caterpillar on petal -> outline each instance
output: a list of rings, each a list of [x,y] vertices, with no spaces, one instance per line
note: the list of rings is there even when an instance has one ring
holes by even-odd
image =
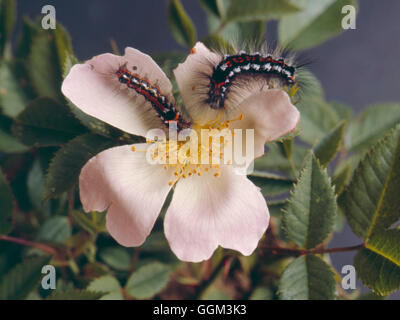
[[[276,59],[270,54],[264,55],[258,52],[251,54],[244,52],[246,51],[241,51],[237,54],[231,55],[225,55],[221,61],[214,67],[212,75],[210,77],[210,81],[207,101],[212,109],[219,109],[224,107],[225,100],[228,98],[229,92],[232,85],[241,76],[246,75],[251,77],[260,76],[265,77],[266,80],[273,78],[281,82],[281,84],[290,87],[296,83],[296,79],[295,75],[296,67],[288,63],[282,58]]]
[[[190,126],[190,122],[186,121],[181,114],[167,96],[163,94],[158,86],[153,84],[147,79],[135,73],[131,73],[127,68],[125,64],[116,71],[116,75],[120,83],[125,85],[129,88],[135,90],[138,94],[143,96],[152,106],[164,124],[168,127],[171,121],[177,122],[177,129],[180,130]]]
[[[174,72],[178,82],[179,88],[185,102],[186,109],[190,109],[190,113],[198,118],[203,118],[205,122],[216,117],[219,112],[223,111],[222,118],[233,118],[246,108],[246,100],[261,92],[271,89],[276,89],[285,91],[291,99],[299,94],[299,89],[303,89],[310,81],[309,73],[302,67],[306,64],[300,65],[294,55],[281,49],[270,50],[266,44],[255,50],[243,45],[241,48],[250,48],[246,51],[233,49],[225,50],[207,48],[203,43],[199,42],[191,50],[189,55],[185,62],[178,65]]]

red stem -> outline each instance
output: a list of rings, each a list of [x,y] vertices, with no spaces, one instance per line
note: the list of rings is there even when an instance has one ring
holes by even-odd
[[[58,257],[58,253],[56,249],[47,245],[42,243],[34,242],[27,240],[9,236],[1,235],[0,236],[0,240],[16,243],[21,245],[33,247]]]

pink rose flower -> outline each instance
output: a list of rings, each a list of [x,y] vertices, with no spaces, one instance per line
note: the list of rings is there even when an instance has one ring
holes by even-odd
[[[239,251],[244,255],[251,255],[267,228],[269,221],[269,214],[266,202],[259,189],[244,175],[236,174],[233,165],[222,165],[215,169],[205,165],[191,166],[187,174],[181,172],[187,168],[182,165],[164,165],[148,163],[145,152],[132,152],[132,150],[146,150],[147,143],[116,147],[103,151],[88,161],[82,170],[79,178],[80,198],[85,211],[103,211],[108,209],[106,223],[107,228],[112,237],[123,246],[141,246],[151,231],[169,192],[174,188],[173,197],[164,219],[164,231],[171,248],[178,258],[184,261],[199,262],[210,258],[218,246]],[[84,112],[128,133],[143,136],[151,129],[158,128],[166,130],[165,121],[157,115],[149,101],[141,94],[120,82],[115,72],[122,66],[146,79],[173,104],[172,85],[168,78],[151,57],[133,48],[126,48],[123,57],[107,53],[95,57],[83,64],[74,65],[62,84],[62,93]],[[255,158],[264,154],[264,144],[294,130],[299,121],[300,115],[285,91],[258,85],[256,81],[236,90],[227,101],[230,107],[223,111],[211,109],[202,97],[205,84],[199,74],[211,74],[213,65],[217,64],[220,57],[206,48],[202,43],[197,43],[184,63],[180,64],[174,72],[179,89],[193,128],[213,119],[219,119],[217,126],[254,130]],[[229,119],[241,119],[231,123]]]

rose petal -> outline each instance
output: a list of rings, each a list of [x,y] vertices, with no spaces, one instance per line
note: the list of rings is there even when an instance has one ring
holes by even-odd
[[[168,194],[171,188],[168,184],[173,175],[173,170],[166,170],[160,165],[151,165],[146,161],[145,152],[132,152],[129,146],[122,146],[106,150],[89,160],[82,170],[79,178],[80,192],[80,198],[85,211],[103,211],[108,208],[106,224],[109,233],[123,246],[137,246],[142,244],[150,232]],[[134,146],[139,150],[145,148],[147,144],[138,144]]]
[[[164,229],[171,248],[178,258],[185,261],[196,262],[209,259],[218,246],[239,251],[245,255],[250,255],[255,249],[260,239],[268,227],[269,219],[269,213],[265,200],[257,187],[244,176],[234,174],[231,167],[223,166],[221,175],[218,179],[210,172],[200,177],[196,176],[181,180],[177,183],[171,203],[164,220]]]
[[[186,109],[194,121],[198,123],[206,122],[212,119],[216,119],[218,115],[218,110],[213,110],[206,102],[209,80],[207,76],[212,74],[214,66],[218,64],[221,59],[220,56],[212,52],[201,42],[197,42],[190,54],[184,62],[178,65],[174,72],[178,87]]]
[[[238,108],[237,113],[243,114],[243,119],[232,123],[231,128],[250,129],[254,129],[254,140],[255,157],[263,156],[265,143],[273,141],[282,136],[294,130],[297,126],[300,120],[300,114],[297,108],[291,102],[290,98],[287,93],[282,90],[276,89],[268,89],[270,90],[260,92],[246,99]]]
[[[144,78],[148,79],[152,84],[159,86],[162,93],[168,96],[171,101],[173,101],[172,90],[172,86],[169,80],[164,73],[153,60],[150,56],[146,55],[135,49],[129,47],[125,49],[125,56],[119,56],[108,53],[97,56],[83,64],[74,65],[65,79],[62,85],[62,92],[69,99],[79,108],[86,113],[122,130],[132,134],[144,136],[149,129],[158,128],[162,128],[162,122],[157,116],[155,111],[151,109],[151,104],[145,100],[143,96],[137,94],[134,90],[119,82],[116,73],[119,67],[126,63],[128,70],[139,75]]]

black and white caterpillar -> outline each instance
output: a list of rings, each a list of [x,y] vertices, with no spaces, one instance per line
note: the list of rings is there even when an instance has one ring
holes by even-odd
[[[231,55],[224,55],[223,59],[214,67],[213,72],[209,79],[208,99],[206,102],[214,109],[220,109],[224,107],[225,101],[228,97],[231,85],[234,83],[236,78],[242,75],[257,75],[271,77],[276,77],[288,87],[293,86],[296,82],[295,72],[297,68],[287,63],[283,58],[275,59],[271,54],[263,55],[259,53],[249,54],[241,50],[239,54]]]
[[[116,75],[120,83],[124,84],[129,88],[134,90],[145,98],[149,102],[150,102],[153,108],[166,126],[169,127],[171,121],[177,122],[178,131],[190,126],[190,122],[186,121],[177,109],[174,104],[170,102],[167,96],[162,93],[159,87],[149,82],[149,80],[142,77],[127,70],[126,65],[123,65],[116,71]]]

